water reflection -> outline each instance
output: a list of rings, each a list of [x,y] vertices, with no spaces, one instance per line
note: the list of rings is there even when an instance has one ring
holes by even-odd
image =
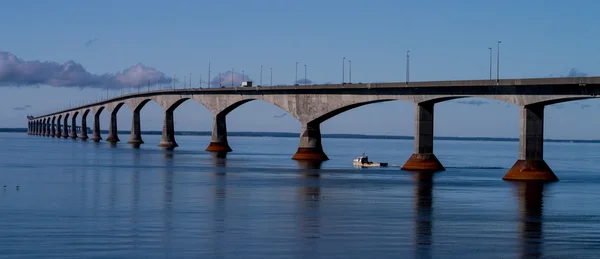
[[[306,177],[320,177],[320,171],[323,161],[297,161],[299,169],[300,169],[300,173]]]
[[[226,218],[227,212],[226,208],[227,188],[226,169],[227,165],[226,152],[211,152],[211,156],[213,167],[213,199],[214,203],[213,224],[213,242],[212,246],[214,255],[218,258],[223,258],[225,251],[223,247],[226,240]]]
[[[521,242],[520,243],[520,258],[541,258],[543,253],[542,248],[543,243],[542,234],[543,195],[544,186],[548,184],[533,182],[520,182],[516,183],[512,183],[516,185],[515,191],[519,201],[519,209],[520,213],[519,228]]]
[[[173,230],[173,204],[174,188],[173,180],[174,176],[173,167],[173,153],[170,151],[165,151],[164,155],[165,159],[163,160],[165,164],[163,171],[163,210],[164,228],[162,244],[164,245],[164,250],[166,258],[170,258],[170,254],[172,250]]]
[[[139,216],[140,193],[140,161],[141,155],[139,150],[134,150],[132,153],[133,166],[132,179],[132,190],[131,213],[131,217],[130,221],[131,227],[131,233],[133,240],[133,249],[137,250],[140,236],[139,232],[139,222],[140,214]]]
[[[413,173],[414,187],[414,197],[415,241],[415,258],[431,258],[432,230],[433,198],[432,200],[433,178],[434,173],[426,172],[421,172],[419,173]]]
[[[138,149],[140,148],[142,143],[127,143],[134,149]]]
[[[308,161],[298,161],[298,165],[300,170],[300,176],[297,193],[298,197],[297,199],[299,203],[298,210],[298,234],[300,238],[300,249],[303,258],[311,258],[318,255],[318,247],[321,231],[321,218],[320,203],[324,197],[321,191],[321,180],[320,169],[323,161],[314,162]]]

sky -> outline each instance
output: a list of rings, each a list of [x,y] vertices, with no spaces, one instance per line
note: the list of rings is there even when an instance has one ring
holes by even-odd
[[[155,89],[174,83],[179,86],[186,84],[196,86],[201,82],[206,88],[210,61],[212,84],[219,79],[218,74],[234,73],[236,80],[249,80],[259,83],[261,65],[263,85],[270,84],[270,72],[272,68],[273,84],[293,84],[296,78],[295,67],[298,61],[298,79],[318,83],[341,83],[343,56],[352,61],[352,82],[388,82],[405,80],[405,54],[410,49],[410,81],[485,79],[489,77],[489,47],[493,48],[494,78],[496,69],[497,41],[502,41],[500,48],[500,78],[556,77],[572,75],[600,76],[600,58],[597,49],[600,36],[599,1],[444,1],[440,0],[420,1],[377,0],[369,1],[266,0],[192,1],[114,0],[92,1],[62,0],[59,5],[51,1],[7,0],[0,3],[2,10],[0,29],[3,33],[0,43],[0,127],[26,127],[26,115],[40,114],[80,103],[137,90],[137,86]],[[468,98],[435,104],[435,136],[519,137],[519,109],[516,105],[478,98]],[[363,106],[346,112],[322,123],[322,133],[350,133],[412,136],[414,132],[414,105],[400,100]],[[591,99],[553,105],[546,108],[545,137],[557,139],[600,139],[600,120],[593,119],[600,109],[600,100]],[[261,101],[253,101],[241,106],[227,116],[228,131],[300,132],[300,123],[279,108]],[[209,111],[198,103],[186,101],[175,112],[175,130],[208,131],[212,129],[212,117]],[[151,102],[141,112],[142,130],[161,130],[162,114],[159,105]],[[132,112],[125,106],[119,111],[118,126],[120,130],[130,130]],[[108,128],[108,113],[103,113],[101,123],[103,129]],[[344,66],[346,82],[350,71],[347,62]]]

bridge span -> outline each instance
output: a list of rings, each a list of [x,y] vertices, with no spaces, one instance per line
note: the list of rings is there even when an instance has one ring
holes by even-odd
[[[213,125],[211,142],[205,150],[212,152],[232,152],[227,140],[226,115],[243,104],[253,100],[263,100],[279,107],[302,123],[298,150],[291,159],[300,160],[329,160],[322,147],[320,127],[321,123],[345,111],[368,104],[396,100],[405,100],[415,104],[415,129],[414,152],[401,169],[409,171],[432,172],[445,170],[433,152],[434,107],[436,103],[459,98],[476,97],[498,100],[519,106],[521,121],[519,158],[502,179],[509,180],[524,180],[557,181],[557,177],[543,159],[544,106],[553,104],[596,97],[600,92],[600,77],[573,77],[569,78],[543,78],[488,80],[470,80],[386,83],[331,84],[326,85],[217,88],[195,88],[158,90],[128,94],[56,112],[28,118],[28,134],[55,137],[88,139],[86,117],[91,114],[94,119],[90,141],[101,141],[99,115],[105,110],[110,114],[109,133],[105,141],[113,143],[120,142],[117,132],[117,113],[124,103],[134,112],[128,143],[138,145],[144,143],[141,135],[140,112],[146,103],[154,101],[163,108],[163,122],[162,139],[158,145],[169,150],[176,147],[173,111],[186,100],[196,100],[213,113]],[[76,125],[79,117],[81,121],[81,128]],[[82,129],[78,136],[77,128]]]

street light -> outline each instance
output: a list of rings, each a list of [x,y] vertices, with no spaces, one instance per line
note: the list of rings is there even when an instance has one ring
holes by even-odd
[[[272,77],[272,68],[270,68],[270,85],[273,86]]]
[[[260,84],[262,87],[262,76],[263,72],[262,74],[263,68],[262,64],[260,68]]]
[[[489,79],[492,80],[492,49],[493,48],[489,47],[489,56],[490,56],[489,61],[490,65],[489,63]]]
[[[352,63],[350,59],[349,61],[349,81],[350,85],[352,82],[351,77],[352,67]]]
[[[298,82],[297,77],[297,69],[298,63],[297,61],[296,61],[295,65],[296,63],[295,70],[296,70],[295,73],[295,78],[294,85],[297,84],[297,80]]]
[[[410,51],[409,49],[406,53],[406,83],[410,82],[409,81],[410,64],[409,62],[410,60],[410,54],[409,56]]]
[[[307,66],[308,65],[304,64],[304,84],[306,87],[307,83]]]
[[[231,85],[233,88],[233,83],[234,77],[233,79],[234,75],[234,70],[232,67],[231,78]]]
[[[501,41],[498,41],[497,44],[497,82],[499,82],[499,66],[500,62],[499,64],[500,50],[500,45]]]
[[[344,75],[345,69],[345,61],[346,57],[343,57],[342,68],[342,84],[344,84],[345,80],[345,73]]]

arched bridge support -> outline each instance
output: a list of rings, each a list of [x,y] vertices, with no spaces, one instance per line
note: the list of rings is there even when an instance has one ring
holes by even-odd
[[[47,118],[46,121],[46,125],[45,123],[46,130],[45,135],[46,137],[50,137],[51,133],[51,123],[50,118]]]
[[[129,144],[138,145],[145,143],[142,139],[141,131],[140,110],[130,106],[130,109],[131,107],[133,113],[132,118],[132,124],[131,133],[130,137],[128,141]]]
[[[323,150],[321,140],[320,123],[315,121],[311,122],[303,123],[302,128],[300,135],[300,139],[299,146],[297,152],[293,155],[292,159],[297,160],[302,160],[325,161],[329,159]]]
[[[81,122],[81,129],[78,138],[82,140],[86,140],[88,139],[87,124],[87,116],[90,110],[86,110],[82,113]]]
[[[68,119],[70,114],[68,113],[66,113],[63,118],[63,126],[62,137],[64,138],[68,138],[69,136]]]
[[[100,142],[98,141],[102,140],[100,126],[100,115],[104,108],[103,107],[99,107],[97,110],[93,110],[94,116],[94,122],[92,132],[92,137],[89,139],[95,142]]]
[[[557,177],[552,170],[543,159],[543,139],[544,117],[544,105],[537,105],[521,106],[520,117],[520,133],[519,158],[516,163],[512,166],[503,178],[503,180],[524,181],[522,180],[535,181],[542,181],[547,182],[558,181]]]
[[[404,164],[401,169],[406,171],[423,172],[431,173],[434,172],[444,171],[445,169],[441,163],[433,153],[434,121],[434,102],[416,103],[415,112],[415,123],[414,152],[408,160]]]
[[[50,136],[54,138],[56,135],[56,124],[55,126],[56,121],[56,117],[52,117],[51,122],[51,127]]]
[[[71,123],[71,130],[69,136],[70,138],[75,139],[77,138],[77,120],[78,112],[76,112],[72,114]]]
[[[214,116],[213,121],[213,125],[211,141],[209,145],[206,149],[206,151],[213,152],[231,152],[232,150],[228,143],[227,137],[226,118],[226,113],[221,112]]]
[[[47,119],[42,119],[41,122],[41,136],[46,136],[47,130]]]
[[[119,111],[119,109],[123,103],[118,103],[115,107],[111,107],[108,109],[110,112],[110,121],[108,127],[108,137],[106,137],[106,142],[113,143],[113,144],[118,142],[122,140],[119,139],[119,131],[117,125],[117,114]]]
[[[178,145],[175,140],[174,120],[173,115],[173,110],[172,109],[168,109],[164,111],[164,114],[162,136],[160,143],[157,145],[160,147],[169,150],[171,150],[178,146]]]
[[[62,117],[60,114],[57,118],[56,123],[56,128],[55,137],[60,138],[62,135],[62,127],[61,123]]]

